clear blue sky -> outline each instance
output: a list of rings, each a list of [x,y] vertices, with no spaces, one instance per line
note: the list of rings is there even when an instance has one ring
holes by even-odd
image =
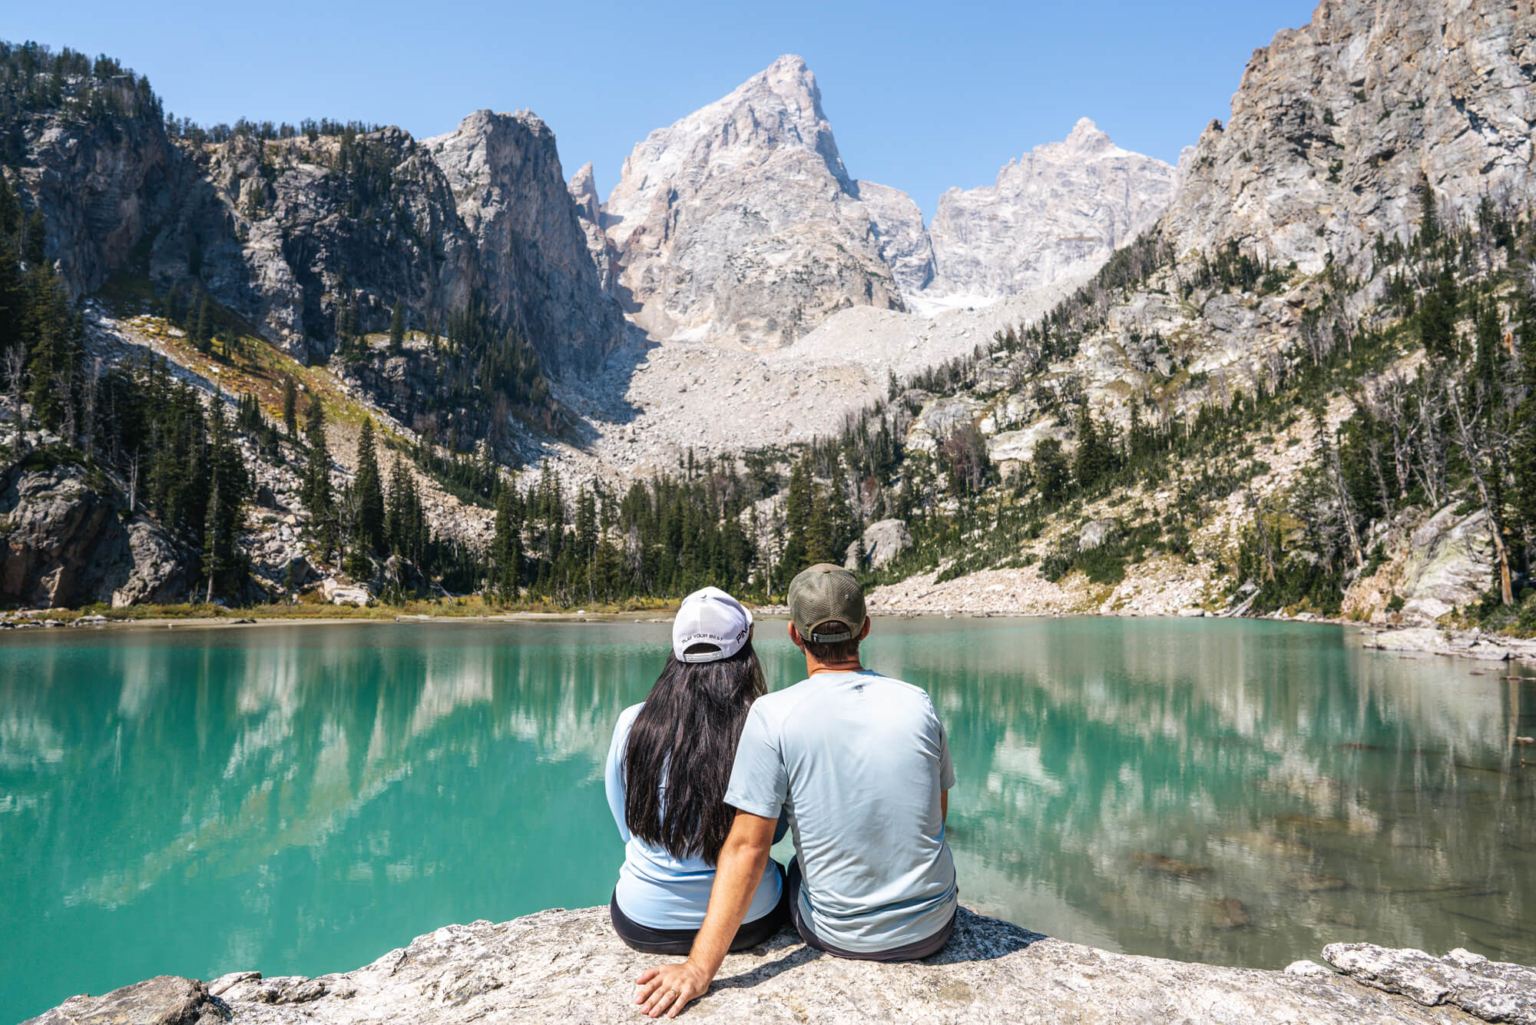
[[[1307,23],[1315,0],[1080,0],[1037,2],[779,0],[773,3],[548,1],[535,4],[269,2],[260,4],[58,0],[13,4],[0,26],[4,37],[111,54],[150,78],[169,110],[207,124],[244,117],[295,122],[309,115],[397,124],[420,137],[447,131],[473,109],[533,109],[555,130],[566,176],[591,159],[604,198],[637,140],[727,92],[784,53],[800,53],[818,76],[826,112],[851,175],[903,188],[930,216],[943,189],[989,184],[1002,164],[1037,144],[1063,138],[1079,116],[1090,116],[1121,145],[1172,162],[1213,117],[1225,119],[1247,58],[1279,30]]]

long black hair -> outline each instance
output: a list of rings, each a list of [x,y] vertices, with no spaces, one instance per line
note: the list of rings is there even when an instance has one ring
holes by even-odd
[[[669,652],[667,663],[631,727],[624,762],[626,785],[625,819],[631,834],[680,858],[699,857],[714,865],[730,829],[735,812],[723,803],[739,739],[751,703],[767,691],[761,667],[750,641],[732,657],[705,663],[683,663]],[[714,649],[712,645],[694,645],[685,654]]]

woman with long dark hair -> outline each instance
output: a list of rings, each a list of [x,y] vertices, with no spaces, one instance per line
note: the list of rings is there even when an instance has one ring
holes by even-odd
[[[608,756],[605,779],[608,801],[627,852],[609,909],[616,933],[633,949],[656,954],[687,954],[707,910],[717,860],[736,812],[724,802],[738,741],[751,704],[767,690],[751,641],[752,614],[727,593],[711,587],[691,594],[684,600],[673,625],[673,651],[644,703],[627,708],[619,717]],[[788,920],[788,903],[782,868],[770,859],[731,949],[738,950],[764,942]],[[782,819],[775,840],[786,831]]]

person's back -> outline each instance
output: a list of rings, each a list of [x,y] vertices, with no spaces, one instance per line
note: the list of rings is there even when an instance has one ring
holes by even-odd
[[[831,952],[861,955],[888,953],[937,935],[953,917],[958,899],[953,861],[945,839],[943,799],[955,782],[946,737],[928,695],[915,686],[866,670],[818,673],[788,689],[759,698],[748,715],[725,803],[765,818],[776,816],[781,801],[793,832],[801,880],[798,910],[807,929]]]
[[[863,669],[858,647],[871,628],[858,580],[845,569],[822,563],[798,574],[789,586],[790,639],[805,654],[807,679],[784,691],[759,697],[745,718],[723,803],[736,809],[734,821],[722,847],[708,909],[685,963],[648,968],[637,979],[636,1002],[644,1015],[673,1015],[708,990],[749,908],[768,858],[779,813],[788,812],[798,852],[787,874],[788,911],[804,943],[841,957],[886,961],[913,960],[935,955],[950,940],[958,909],[958,889],[944,830],[954,773],[943,728],[926,694],[917,688]]]
[[[617,722],[606,763],[605,786],[609,805],[625,847],[625,856],[609,907],[614,930],[631,948],[654,953],[686,953],[704,919],[716,873],[716,860],[736,812],[722,802],[738,736],[751,703],[767,689],[751,642],[752,616],[739,602],[717,589],[708,587],[686,597],[673,623],[673,651],[646,701],[626,709]],[[779,866],[764,865],[734,946],[752,946],[773,935],[790,914]]]

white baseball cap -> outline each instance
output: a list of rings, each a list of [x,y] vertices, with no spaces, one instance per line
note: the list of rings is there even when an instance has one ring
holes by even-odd
[[[749,642],[753,620],[750,611],[730,595],[715,587],[707,587],[686,596],[674,620],[672,634],[674,655],[680,662],[699,663],[728,659],[738,653]],[[685,654],[687,648],[697,644],[717,645],[718,651]]]

